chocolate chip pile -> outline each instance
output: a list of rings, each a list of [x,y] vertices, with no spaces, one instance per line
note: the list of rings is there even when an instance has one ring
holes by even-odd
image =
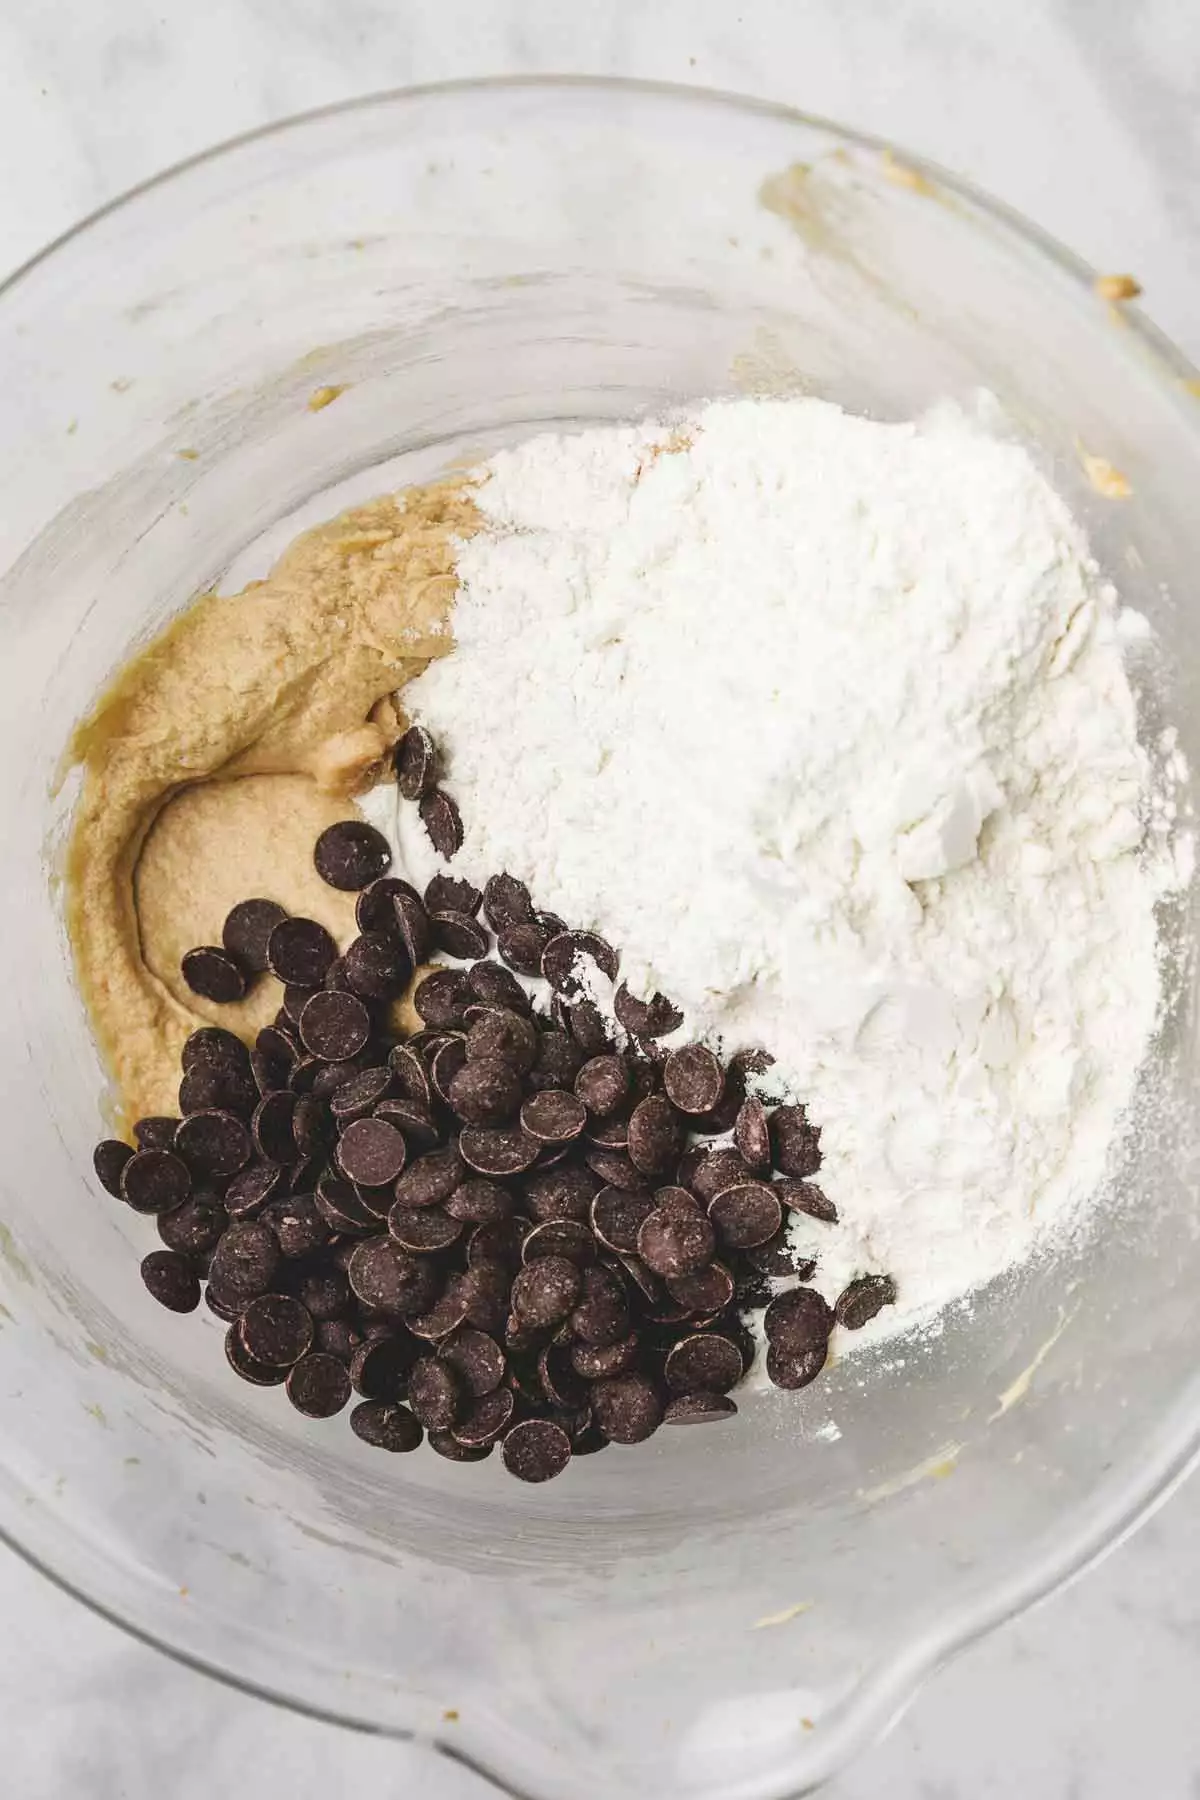
[[[619,958],[604,940],[536,909],[524,884],[502,873],[480,890],[455,876],[436,875],[423,894],[389,874],[390,846],[369,824],[349,820],[326,829],[313,852],[317,871],[334,888],[357,892],[358,935],[342,955],[323,926],[259,898],[235,906],[216,945],[187,952],[183,973],[197,994],[227,1003],[268,975],[282,984],[282,1008],[251,1048],[219,1026],[194,1031],[183,1048],[178,1117],[141,1118],[132,1145],[110,1138],[96,1147],[95,1168],[104,1188],[138,1212],[155,1215],[162,1245],[142,1262],[144,1285],[162,1305],[184,1314],[204,1303],[227,1324],[226,1355],[236,1374],[258,1386],[282,1385],[301,1414],[325,1419],[359,1396],[349,1422],[364,1442],[398,1453],[427,1442],[451,1461],[480,1461],[498,1442],[506,1469],[528,1483],[551,1479],[575,1456],[646,1439],[660,1426],[726,1419],[754,1349],[739,1314],[769,1299],[769,1276],[812,1277],[785,1247],[788,1213],[835,1221],[835,1208],[812,1179],[821,1164],[819,1134],[798,1105],[766,1106],[746,1085],[771,1059],[745,1052],[724,1063],[702,1044],[664,1051],[658,1041],[682,1022],[671,1003],[617,989],[615,1010],[630,1043],[618,1050],[578,974],[588,958],[615,981]],[[832,1307],[803,1285],[772,1299],[765,1315],[768,1377],[781,1388],[800,1389],[820,1374],[834,1321],[857,1329],[895,1297],[887,1276],[855,1279]],[[444,856],[462,844],[457,808],[433,781],[433,748],[417,727],[397,747],[397,778]],[[421,1028],[405,1036],[395,1014],[415,972],[437,953],[459,960],[425,975],[412,995]],[[517,974],[549,982],[550,1011],[536,1012]]]

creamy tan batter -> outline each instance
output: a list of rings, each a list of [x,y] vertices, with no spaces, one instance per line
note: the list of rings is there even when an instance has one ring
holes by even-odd
[[[455,589],[454,544],[479,522],[467,486],[459,478],[374,502],[298,538],[268,577],[233,597],[203,596],[121,672],[75,735],[70,751],[85,775],[73,828],[68,869],[69,920],[80,985],[127,1117],[176,1112],[182,1041],[198,1024],[215,1021],[249,1037],[278,1010],[279,987],[266,978],[240,1004],[219,1007],[190,993],[178,970],[184,949],[220,941],[222,922],[236,900],[262,896],[325,923],[343,947],[354,934],[353,898],[325,886],[312,868],[312,846],[323,827],[356,811],[351,797],[376,781],[403,723],[390,696],[451,647],[447,620]]]

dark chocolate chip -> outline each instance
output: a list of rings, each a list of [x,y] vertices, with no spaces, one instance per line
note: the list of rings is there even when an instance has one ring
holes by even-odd
[[[392,876],[385,876],[373,882],[358,895],[355,906],[355,920],[360,933],[374,933],[402,940],[395,901],[402,892],[420,905],[419,896],[410,884]]]
[[[473,919],[479,913],[483,898],[482,891],[467,880],[440,872],[433,876],[427,885],[423,897],[427,911],[432,915],[442,913],[464,914]]]
[[[467,1394],[476,1397],[485,1395],[500,1387],[505,1371],[504,1352],[494,1338],[482,1331],[464,1326],[441,1346],[440,1355],[456,1372]]]
[[[222,948],[214,946],[200,946],[187,951],[181,960],[181,973],[188,987],[200,997],[216,1004],[229,1004],[243,999],[247,991],[247,978],[237,961]]]
[[[287,918],[275,926],[268,941],[267,954],[270,971],[286,986],[319,988],[337,955],[337,946],[328,931],[316,921],[304,918]]]
[[[471,1307],[470,1289],[465,1277],[454,1277],[447,1285],[445,1290],[428,1310],[419,1314],[410,1314],[407,1318],[408,1327],[416,1336],[440,1343],[467,1322]]]
[[[570,1142],[582,1133],[587,1117],[585,1104],[573,1094],[561,1089],[546,1089],[533,1094],[524,1101],[520,1109],[520,1124],[523,1131],[543,1144],[556,1145]]]
[[[183,1075],[179,1090],[180,1112],[186,1116],[205,1111],[220,1110],[248,1118],[261,1097],[251,1071],[248,1054],[242,1069],[217,1064],[197,1063]]]
[[[557,996],[562,1018],[572,1039],[586,1058],[606,1053],[611,1045],[610,1030],[598,1008],[590,998],[582,997],[568,1000],[563,996]]]
[[[602,1347],[613,1344],[627,1336],[630,1328],[628,1303],[623,1285],[609,1270],[595,1265],[582,1270],[582,1295],[571,1316],[570,1323],[575,1335],[591,1346]]]
[[[352,1255],[347,1272],[352,1289],[362,1303],[383,1313],[396,1314],[405,1312],[418,1292],[421,1279],[417,1259],[386,1236],[378,1236],[359,1244]]]
[[[289,1295],[278,1293],[266,1293],[250,1302],[241,1315],[239,1329],[242,1346],[251,1361],[268,1366],[290,1367],[308,1352],[313,1341],[313,1320],[300,1301]]]
[[[464,1127],[459,1140],[459,1147],[463,1161],[478,1174],[495,1178],[503,1178],[519,1174],[532,1167],[537,1158],[540,1147],[537,1141],[516,1128],[468,1125]]]
[[[547,1400],[556,1408],[573,1412],[588,1404],[589,1396],[587,1384],[573,1367],[567,1347],[559,1344],[551,1344],[543,1347],[538,1356],[538,1370],[541,1386]]]
[[[264,1364],[258,1362],[248,1354],[241,1337],[239,1321],[234,1320],[225,1336],[225,1353],[231,1367],[243,1380],[258,1386],[269,1386],[282,1385],[286,1379],[286,1367],[282,1365]],[[212,1304],[211,1285],[207,1300]]]
[[[708,1318],[723,1310],[733,1298],[735,1285],[729,1269],[720,1261],[714,1261],[698,1273],[669,1279],[667,1285],[671,1296],[695,1318]]]
[[[672,1051],[667,1058],[662,1070],[663,1087],[670,1102],[682,1112],[692,1116],[707,1113],[720,1101],[724,1087],[724,1074],[720,1063],[714,1054],[703,1045],[688,1045]]]
[[[316,1265],[285,1272],[287,1278],[287,1291],[292,1292],[310,1314],[316,1324],[344,1315],[354,1302],[347,1276],[336,1266]]]
[[[638,1255],[654,1273],[671,1280],[699,1273],[713,1261],[716,1245],[713,1226],[697,1208],[693,1213],[681,1208],[656,1207],[647,1214],[639,1229],[636,1247]]]
[[[590,1222],[597,1239],[613,1251],[631,1254],[637,1253],[639,1232],[643,1223],[655,1208],[649,1196],[632,1194],[611,1186],[606,1186],[595,1195],[591,1203]]]
[[[443,1205],[466,1178],[466,1165],[456,1146],[450,1145],[444,1148],[428,1152],[409,1165],[396,1183],[395,1198],[398,1204],[418,1208]]]
[[[221,1027],[210,1026],[201,1028],[190,1034],[184,1044],[180,1059],[184,1074],[199,1066],[218,1067],[237,1073],[248,1072],[248,1053],[245,1045],[235,1034]]]
[[[404,1398],[407,1391],[408,1375],[416,1356],[414,1339],[405,1334],[401,1336],[386,1336],[368,1340],[355,1347],[350,1358],[349,1375],[354,1390],[367,1399],[394,1403]]]
[[[407,1407],[399,1404],[369,1400],[361,1402],[353,1408],[350,1414],[350,1425],[356,1436],[369,1445],[393,1453],[405,1453],[417,1449],[424,1436],[422,1427]]]
[[[432,786],[436,777],[436,752],[432,738],[424,728],[414,724],[399,739],[393,751],[393,765],[400,794],[405,800],[418,801]]]
[[[364,999],[373,1000],[389,1000],[406,986],[412,971],[408,952],[401,943],[381,933],[362,933],[350,943],[342,959],[342,967],[348,991]]]
[[[570,1439],[561,1426],[546,1419],[527,1419],[510,1428],[504,1437],[501,1448],[501,1457],[509,1473],[526,1483],[540,1483],[556,1477],[566,1469],[571,1457]]]
[[[117,1198],[124,1198],[122,1187],[122,1172],[134,1154],[132,1147],[123,1141],[115,1139],[106,1139],[98,1144],[93,1153],[93,1164],[96,1175],[107,1192]]]
[[[152,1297],[169,1310],[180,1313],[190,1313],[199,1306],[201,1295],[200,1281],[191,1260],[179,1251],[165,1250],[150,1252],[141,1262],[141,1273],[144,1284]]]
[[[618,1444],[631,1445],[644,1441],[659,1427],[663,1417],[663,1403],[655,1384],[644,1374],[629,1373],[597,1381],[591,1388],[591,1402],[596,1422],[609,1440]]]
[[[449,956],[465,960],[480,958],[486,955],[489,945],[487,930],[467,913],[447,909],[437,912],[430,912],[430,925],[435,946]]]
[[[419,815],[435,851],[446,860],[451,860],[463,844],[463,827],[457,804],[445,790],[436,787],[420,796]]]
[[[632,995],[623,982],[617,989],[614,998],[614,1011],[619,1022],[638,1039],[653,1039],[668,1035],[683,1024],[683,1014],[659,992],[648,1002]]]
[[[381,1219],[374,1210],[366,1205],[361,1194],[350,1182],[341,1179],[331,1170],[326,1170],[319,1178],[314,1197],[314,1203],[319,1214],[333,1232],[352,1237],[374,1237],[380,1232]]]
[[[281,1190],[284,1179],[280,1168],[254,1162],[234,1175],[228,1184],[225,1194],[225,1208],[230,1218],[252,1218],[258,1215],[277,1191]]]
[[[637,1170],[645,1174],[660,1174],[675,1166],[683,1144],[683,1126],[679,1115],[664,1096],[655,1094],[639,1102],[630,1117],[628,1148],[629,1158]]]
[[[387,873],[391,863],[391,851],[387,839],[376,828],[361,820],[345,820],[327,827],[318,838],[312,855],[318,876],[330,886],[342,891],[360,891]]]
[[[509,1217],[514,1209],[513,1195],[497,1184],[482,1178],[476,1178],[462,1183],[448,1199],[444,1208],[452,1219],[473,1225],[493,1223]]]
[[[582,985],[577,971],[580,960],[593,962],[609,980],[615,980],[619,963],[616,954],[604,939],[592,932],[559,932],[548,941],[543,950],[541,960],[541,974],[558,992],[574,994],[580,991]]]
[[[585,1222],[589,1220],[592,1201],[602,1185],[590,1170],[574,1165],[532,1174],[524,1184],[525,1205],[534,1218],[540,1222],[556,1219],[572,1219]]]
[[[526,1234],[522,1246],[522,1261],[527,1263],[549,1256],[557,1256],[582,1266],[595,1261],[596,1241],[591,1230],[582,1222],[571,1220],[552,1220],[536,1226]]]
[[[759,1171],[769,1169],[771,1160],[771,1146],[767,1114],[762,1102],[757,1096],[750,1096],[741,1103],[734,1126],[734,1138],[736,1146],[750,1168]]]
[[[523,1075],[533,1067],[538,1057],[540,1041],[534,1025],[529,1018],[507,1007],[490,1007],[471,1020],[466,1039],[466,1051],[468,1059],[489,1058],[506,1062]]]
[[[255,1148],[266,1161],[278,1165],[290,1164],[296,1160],[296,1146],[293,1130],[293,1122],[297,1104],[297,1097],[286,1089],[266,1094],[254,1112],[251,1123],[251,1132]]]
[[[626,1153],[588,1144],[584,1150],[584,1158],[589,1169],[599,1177],[601,1183],[611,1185],[630,1193],[642,1194],[648,1191],[648,1180],[635,1166]]]
[[[464,1449],[475,1450],[489,1448],[504,1435],[512,1420],[517,1401],[512,1390],[502,1387],[497,1388],[469,1401],[464,1416],[452,1428],[452,1439]]]
[[[514,1310],[523,1323],[541,1329],[559,1324],[572,1313],[583,1292],[583,1275],[576,1264],[558,1254],[539,1258],[523,1267],[514,1278],[510,1300]]]
[[[403,1170],[406,1162],[406,1147],[404,1138],[394,1126],[379,1118],[365,1117],[351,1122],[342,1133],[338,1145],[337,1157],[343,1172],[353,1181],[361,1186],[379,1188],[395,1182]]]
[[[410,1372],[408,1386],[408,1401],[413,1414],[427,1430],[449,1429],[459,1416],[464,1404],[463,1385],[455,1370],[442,1358],[427,1355],[416,1362]]]
[[[694,1391],[676,1397],[669,1402],[663,1414],[663,1424],[693,1424],[719,1421],[737,1415],[736,1403],[725,1394]]]
[[[389,1095],[377,1103],[374,1110],[374,1116],[385,1120],[403,1133],[410,1151],[414,1153],[436,1147],[441,1141],[441,1133],[435,1124],[430,1109],[406,1098]]]
[[[181,1122],[176,1133],[176,1149],[193,1171],[219,1178],[232,1176],[250,1161],[253,1151],[251,1135],[242,1121],[229,1112],[218,1110],[207,1110],[192,1114]]]
[[[197,1195],[183,1202],[180,1206],[158,1215],[156,1222],[159,1237],[167,1248],[193,1258],[204,1258],[214,1249],[228,1223],[227,1209],[215,1197]]]
[[[408,954],[414,970],[427,962],[432,946],[432,935],[429,920],[423,904],[416,893],[405,890],[395,894],[393,898],[393,912],[400,938]]]
[[[595,1117],[604,1118],[615,1112],[626,1098],[630,1085],[630,1074],[628,1065],[623,1057],[613,1054],[606,1054],[589,1059],[579,1070],[574,1081],[574,1092]]]
[[[329,1100],[329,1106],[334,1118],[343,1130],[351,1121],[365,1117],[391,1092],[392,1072],[387,1066],[377,1065],[358,1070],[335,1089]]]
[[[456,969],[442,968],[435,970],[423,979],[415,991],[413,1003],[418,1014],[427,1026],[440,1030],[459,1030],[465,1025],[465,1012],[473,997],[464,972]]]
[[[141,1118],[133,1124],[133,1134],[138,1150],[157,1149],[169,1150],[174,1147],[175,1133],[180,1120],[176,1117],[160,1115]]]
[[[814,1183],[798,1179],[785,1178],[772,1183],[772,1190],[783,1206],[794,1212],[799,1212],[825,1223],[836,1223],[838,1218],[837,1208]]]
[[[528,1085],[535,1090],[572,1087],[576,1075],[585,1059],[584,1051],[566,1032],[555,1029],[539,1034],[533,1065],[528,1077]]]
[[[529,977],[538,977],[541,973],[541,957],[552,935],[545,927],[532,920],[505,925],[498,931],[497,948],[500,956],[510,968]]]
[[[690,1188],[705,1206],[725,1189],[752,1180],[752,1172],[739,1151],[728,1145],[715,1149],[704,1149],[696,1160],[694,1168],[686,1176],[681,1168],[680,1178],[683,1185]]]
[[[124,1163],[120,1178],[121,1197],[137,1212],[150,1214],[167,1211],[181,1205],[191,1194],[192,1180],[188,1165],[180,1156],[166,1150],[144,1150],[131,1155]]]
[[[222,940],[225,951],[246,971],[259,976],[268,970],[267,947],[271,932],[287,916],[286,909],[273,901],[261,898],[251,898],[235,905],[227,916],[222,929]]]
[[[799,1276],[801,1280],[808,1279],[815,1267],[815,1262],[810,1259],[798,1260],[790,1244],[786,1227],[782,1226],[777,1232],[762,1244],[745,1251],[746,1262],[751,1269],[766,1277],[792,1277]]]
[[[724,1394],[737,1385],[744,1372],[742,1352],[732,1338],[715,1333],[702,1332],[689,1335],[677,1341],[667,1356],[664,1371],[668,1385],[675,1394],[702,1392]]]
[[[291,985],[284,987],[281,1015],[288,1020],[293,1030],[298,1027],[299,1018],[304,1005],[314,992],[319,991],[316,986]]]
[[[340,1062],[353,1058],[364,1048],[370,1037],[371,1021],[369,1012],[362,1000],[348,993],[322,991],[313,995],[302,1010],[299,1026],[301,1040],[308,1051],[323,1061]]]
[[[841,1293],[835,1303],[834,1310],[836,1321],[847,1329],[858,1330],[867,1324],[882,1308],[895,1303],[897,1290],[893,1278],[885,1275],[867,1275],[852,1280]]]
[[[805,1110],[802,1106],[784,1105],[776,1108],[770,1119],[769,1125],[774,1165],[784,1175],[806,1180],[819,1169],[822,1159],[819,1144],[820,1131],[808,1124]]]
[[[466,1061],[466,1049],[464,1044],[462,1065],[449,1083],[446,1097],[451,1108],[457,1116],[472,1125],[498,1125],[513,1117],[521,1101],[521,1086],[519,1074],[512,1064],[495,1057],[478,1056]]]
[[[463,1225],[440,1207],[422,1208],[393,1204],[387,1216],[389,1234],[401,1247],[418,1254],[431,1254],[446,1250],[458,1240],[463,1231]]]
[[[526,1015],[531,1011],[530,997],[512,972],[497,962],[480,960],[467,971],[468,982],[474,996],[483,1005],[509,1010]]]
[[[747,1250],[765,1243],[777,1233],[783,1220],[779,1201],[770,1184],[750,1181],[725,1189],[708,1205],[708,1218],[725,1246],[732,1249]]]
[[[289,1371],[286,1382],[286,1392],[291,1403],[302,1415],[312,1418],[328,1418],[340,1412],[350,1400],[351,1384],[345,1364],[335,1356],[318,1350],[302,1357]]]
[[[532,901],[526,885],[506,872],[489,878],[485,886],[483,898],[483,911],[488,922],[496,933],[511,925],[529,922],[533,917]]]
[[[431,1089],[427,1071],[419,1056],[409,1045],[398,1044],[389,1052],[388,1063],[393,1075],[393,1084],[397,1093],[417,1103],[427,1109],[431,1102]]]
[[[314,1342],[317,1350],[336,1356],[339,1360],[348,1365],[359,1342],[359,1334],[347,1318],[317,1321]]]
[[[793,1350],[774,1344],[767,1346],[766,1371],[769,1379],[774,1385],[787,1390],[797,1390],[811,1383],[824,1368],[828,1352],[827,1343],[823,1341],[809,1347]]]
[[[834,1322],[834,1314],[822,1296],[815,1289],[799,1286],[777,1296],[766,1309],[762,1328],[769,1344],[776,1345],[784,1355],[804,1351],[826,1343]]]
[[[329,1108],[325,1100],[314,1093],[301,1095],[297,1098],[292,1118],[292,1127],[295,1150],[301,1157],[320,1156],[326,1151],[333,1136],[333,1128]],[[334,1065],[323,1065],[327,1072]]]
[[[232,1297],[240,1297],[243,1304],[268,1290],[278,1268],[280,1257],[279,1244],[272,1231],[259,1221],[232,1222],[216,1246],[210,1271],[210,1282]]]

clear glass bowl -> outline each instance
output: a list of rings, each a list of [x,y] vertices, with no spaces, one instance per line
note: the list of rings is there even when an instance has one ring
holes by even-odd
[[[465,1470],[426,1455],[391,1460],[229,1379],[214,1318],[173,1319],[146,1302],[136,1269],[150,1232],[89,1178],[102,1078],[74,987],[54,886],[72,788],[54,789],[67,730],[130,649],[210,581],[253,572],[303,519],[551,424],[584,425],[729,391],[805,389],[887,417],[989,386],[1043,456],[1130,600],[1152,616],[1165,649],[1145,705],[1178,723],[1194,767],[1200,764],[1200,643],[1192,586],[1200,559],[1200,413],[1191,370],[1132,312],[1114,313],[1072,259],[960,183],[789,111],[690,91],[574,80],[469,85],[373,99],[264,132],[186,165],[102,213],[32,263],[0,293],[3,838],[3,1101],[0,1116],[0,1528],[10,1543],[94,1607],[187,1661],[298,1708],[424,1742],[487,1773],[501,1790],[553,1800],[601,1796],[779,1797],[818,1783],[891,1718],[939,1660],[1096,1558],[1165,1493],[1193,1457],[1200,1425],[1195,1014],[1189,962],[1156,1050],[1157,1117],[1120,1173],[1118,1201],[1082,1253],[1046,1260],[949,1319],[940,1337],[842,1363],[804,1396],[762,1395],[720,1432],[662,1433],[648,1448],[590,1459],[544,1490],[517,1487],[493,1461]],[[1128,476],[1132,497],[1105,499],[1082,476],[1080,446]],[[1191,898],[1166,922],[1186,946],[1195,932]],[[321,411],[306,403],[324,385],[346,390]]]

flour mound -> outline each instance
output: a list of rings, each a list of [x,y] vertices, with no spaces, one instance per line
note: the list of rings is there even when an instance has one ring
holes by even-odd
[[[486,526],[459,550],[454,653],[409,688],[404,704],[438,739],[467,831],[454,871],[478,878],[504,868],[527,881],[539,904],[619,945],[631,987],[664,992],[686,1010],[686,1029],[725,1050],[758,1044],[774,1052],[777,1088],[803,1099],[824,1131],[822,1184],[842,1213],[836,1229],[796,1222],[797,1240],[821,1253],[817,1281],[829,1298],[856,1271],[891,1272],[900,1294],[870,1335],[913,1323],[1012,1264],[1095,1193],[1154,1024],[1159,990],[1153,905],[1162,883],[1143,839],[1151,779],[1124,665],[1117,594],[1098,574],[1081,531],[1025,450],[948,406],[917,423],[876,424],[814,400],[709,404],[681,422],[536,438],[486,464],[477,498]],[[436,866],[420,828],[402,808],[402,859],[419,874]]]

